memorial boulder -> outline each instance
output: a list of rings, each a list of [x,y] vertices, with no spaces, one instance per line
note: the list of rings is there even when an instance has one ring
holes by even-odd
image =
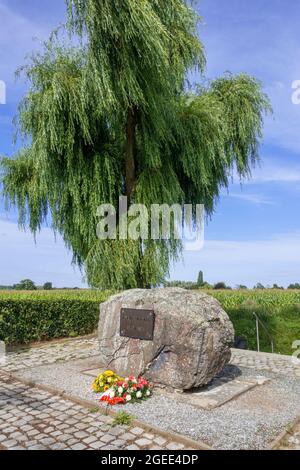
[[[234,332],[232,324],[227,315],[217,300],[201,292],[170,288],[171,289],[135,290],[127,291],[112,297],[100,306],[99,339],[101,362],[106,367],[115,371],[122,376],[127,376],[131,374],[137,376],[143,375],[156,384],[183,390],[187,390],[208,384],[224,367],[229,361],[231,357],[231,347],[234,341]]]

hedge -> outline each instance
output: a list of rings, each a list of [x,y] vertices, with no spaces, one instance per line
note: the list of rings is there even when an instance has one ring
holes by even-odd
[[[8,344],[24,344],[36,341],[49,340],[54,338],[73,337],[92,333],[97,327],[99,315],[99,306],[101,302],[105,301],[112,292],[107,292],[86,289],[82,290],[37,291],[31,292],[0,291],[0,339]],[[289,355],[293,354],[293,342],[300,339],[300,291],[283,291],[265,290],[263,291],[212,291],[206,292],[218,299],[234,324],[236,335],[246,337],[250,349],[256,349],[256,335],[255,320],[251,311],[244,307],[245,302],[254,300],[258,306],[254,309],[261,317],[274,337],[276,344],[275,352]],[[261,347],[263,351],[270,351],[270,342],[266,335],[261,330]]]
[[[99,300],[93,300],[65,298],[61,295],[52,294],[52,298],[48,296],[25,295],[0,295],[0,340],[5,342],[7,345],[22,344],[26,344],[37,341],[45,341],[56,338],[73,337],[89,334],[95,331],[97,327],[99,316],[99,306],[100,302],[106,300],[108,294],[99,295]]]

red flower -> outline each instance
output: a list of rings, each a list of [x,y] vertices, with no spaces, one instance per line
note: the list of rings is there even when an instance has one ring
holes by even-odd
[[[109,402],[110,399],[109,396],[105,395],[106,396],[102,396],[100,400],[101,401],[105,402]]]
[[[100,400],[100,401],[107,402],[109,405],[114,406],[119,404],[123,404],[125,403],[125,399],[121,397],[115,397],[111,399],[109,396],[103,396]]]
[[[142,377],[140,377],[138,383],[141,388],[142,389],[143,389],[148,386],[149,386],[148,381]]]

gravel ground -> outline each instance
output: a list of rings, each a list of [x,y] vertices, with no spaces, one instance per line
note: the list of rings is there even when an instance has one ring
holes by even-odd
[[[212,411],[207,411],[176,401],[176,397],[157,395],[141,405],[137,404],[126,405],[126,410],[141,420],[167,431],[173,431],[190,437],[196,440],[200,440],[217,449],[265,449],[274,438],[300,414],[300,379],[264,372],[264,376],[273,379],[268,384],[257,387],[234,400]],[[23,371],[18,371],[18,376],[61,389],[71,395],[97,402],[97,397],[91,390],[92,377],[84,375],[80,371],[97,368],[97,357],[65,363],[37,367]],[[262,375],[252,369],[240,368],[244,376]]]

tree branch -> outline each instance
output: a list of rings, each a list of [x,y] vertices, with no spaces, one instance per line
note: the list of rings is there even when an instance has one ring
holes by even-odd
[[[135,183],[136,175],[136,136],[137,116],[137,112],[136,108],[129,108],[128,110],[126,126],[126,181],[126,195],[128,198],[128,202],[130,202]]]

